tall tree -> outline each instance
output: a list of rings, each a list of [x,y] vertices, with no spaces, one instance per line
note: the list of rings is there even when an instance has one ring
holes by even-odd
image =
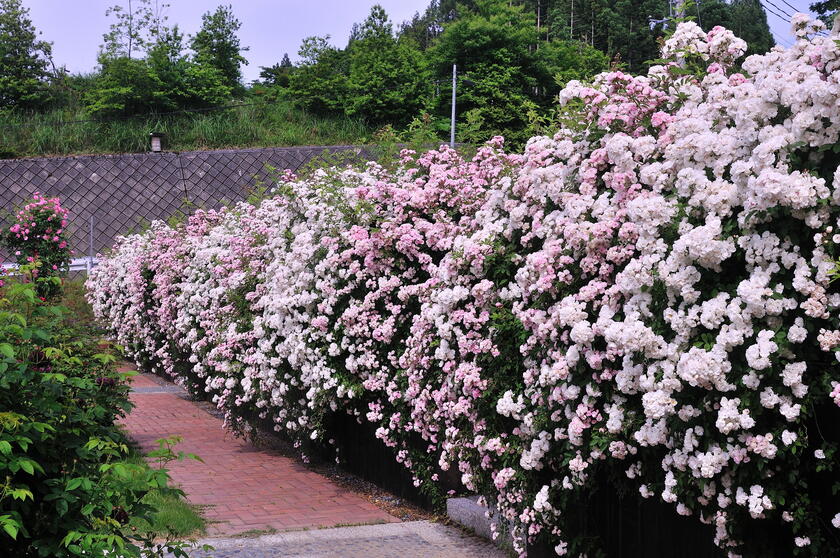
[[[660,42],[668,30],[673,30],[677,16],[668,0],[527,0],[537,12],[544,15],[546,36],[583,41],[606,53],[613,60],[635,73],[645,72],[647,61],[658,58]],[[766,52],[774,44],[760,0],[703,0],[683,3],[685,11],[684,16],[694,19],[706,31],[717,24],[729,28],[748,42],[748,54]]]
[[[586,79],[607,68],[609,61],[605,55],[582,41],[546,37],[546,16],[549,6],[540,0],[538,15],[536,1],[488,0],[475,0],[468,6],[460,3],[430,51],[436,76],[444,84],[449,82],[453,63],[457,65],[460,82],[457,101],[457,116],[460,123],[459,137],[465,141],[482,142],[494,135],[503,135],[513,146],[518,146],[537,131],[539,115],[547,115],[555,103],[555,95],[569,79]],[[441,115],[449,112],[448,86],[442,85],[444,94],[437,97],[437,109]]]
[[[145,57],[129,58],[126,53],[114,56],[103,54],[100,58],[100,70],[92,86],[83,96],[88,113],[96,116],[133,115],[221,105],[231,98],[231,90],[220,70],[208,64],[200,64],[190,58],[185,52],[184,37],[177,26],[170,28],[160,25],[155,28],[154,41],[148,40],[144,43]]]
[[[51,55],[51,44],[38,39],[38,34],[29,16],[29,10],[22,6],[21,0],[0,0],[0,108],[16,108],[31,109],[42,105],[46,100],[45,84],[48,78],[48,60]]]
[[[462,80],[457,99],[459,120],[470,122],[467,137],[461,136],[464,140],[482,142],[497,134],[502,135],[515,143],[524,141],[527,114],[535,106],[528,93],[539,86],[536,79],[537,60],[532,46],[538,41],[533,15],[522,6],[506,0],[476,0],[474,9],[461,11],[457,18],[446,24],[442,33],[431,50],[437,76],[443,84],[447,84],[454,63],[469,82]],[[438,112],[445,114],[449,105],[449,96],[445,93],[438,97]],[[450,89],[444,85],[443,91]]]
[[[705,15],[707,9],[713,7],[722,2],[710,2],[701,3],[702,23],[703,29],[709,29],[718,24],[730,29],[739,37],[746,41],[748,45],[747,55],[763,53],[768,51],[775,45],[775,41],[770,30],[767,19],[767,15],[759,0],[733,0],[725,5],[729,13],[728,21],[716,22]]]
[[[242,53],[248,51],[248,47],[243,47],[237,34],[241,26],[241,22],[233,15],[232,6],[219,6],[214,12],[207,12],[202,17],[202,27],[191,40],[191,47],[195,53],[196,61],[201,64],[207,64],[219,70],[224,77],[228,86],[239,92],[243,91],[241,65],[249,63]]]
[[[169,5],[158,0],[125,0],[121,3],[113,5],[106,10],[106,16],[114,19],[110,26],[109,31],[103,35],[103,43],[100,48],[100,57],[109,58],[126,57],[130,59],[135,57],[148,46],[154,44],[158,36],[164,27],[167,17],[165,13]]]
[[[430,48],[437,37],[442,33],[445,24],[457,18],[459,11],[467,12],[475,8],[474,0],[465,0],[456,4],[455,0],[432,0],[423,14],[415,13],[411,20],[404,22],[399,26],[398,35],[402,38],[410,38],[424,50]]]
[[[298,53],[301,61],[295,70],[289,77],[289,96],[295,104],[317,113],[336,113],[343,112],[347,101],[347,94],[349,67],[349,56],[346,50],[336,48],[329,43],[330,36],[321,37],[313,36],[304,39]]]
[[[384,9],[375,4],[366,20],[356,28],[356,36],[349,47],[349,74],[348,85],[350,94],[344,111],[350,115],[360,115],[372,123],[402,125],[418,114],[427,97],[431,85],[425,58],[415,43],[407,38],[398,41],[393,34],[393,27]]]

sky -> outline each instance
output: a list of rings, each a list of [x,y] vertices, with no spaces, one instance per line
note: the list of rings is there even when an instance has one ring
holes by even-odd
[[[352,23],[364,20],[373,4],[379,3],[385,8],[395,25],[410,18],[417,11],[423,12],[429,0],[169,0],[168,25],[178,24],[183,33],[195,33],[201,25],[201,14],[213,10],[221,3],[232,3],[234,13],[242,23],[239,34],[242,44],[251,48],[245,55],[249,62],[243,69],[245,81],[249,82],[258,78],[261,66],[269,66],[280,61],[286,52],[294,62],[297,58],[297,51],[303,38],[313,35],[331,35],[334,45],[345,47]],[[53,42],[54,58],[58,66],[65,65],[70,72],[89,72],[95,68],[97,52],[111,21],[104,14],[109,6],[124,0],[23,0],[37,29],[42,32],[42,39]],[[786,17],[797,11],[805,11],[812,0],[760,0],[769,9],[768,22],[778,43],[788,46],[794,41]]]
[[[315,35],[331,35],[333,43],[342,47],[346,45],[352,23],[364,21],[374,3],[382,5],[390,16],[395,25],[412,17],[415,12],[424,10],[430,0],[167,0],[170,7],[167,11],[169,25],[178,24],[183,33],[195,33],[200,27],[202,13],[215,10],[219,4],[232,4],[234,13],[242,23],[239,35],[242,44],[251,48],[245,55],[250,64],[243,67],[244,81],[249,82],[258,78],[261,66],[269,66],[279,62],[286,52],[294,62],[303,37]],[[65,65],[70,72],[89,72],[95,68],[97,52],[102,42],[102,34],[108,30],[110,19],[105,17],[106,8],[117,3],[127,4],[126,0],[23,0],[23,5],[30,9],[30,17],[44,40],[53,42],[53,54],[57,66]]]
[[[766,11],[768,23],[777,43],[787,47],[792,45],[795,40],[793,35],[790,30],[789,17],[797,12],[808,13],[815,17],[815,15],[807,7],[816,0],[760,0]]]

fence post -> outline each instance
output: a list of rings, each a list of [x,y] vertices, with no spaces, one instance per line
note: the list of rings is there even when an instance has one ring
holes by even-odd
[[[88,256],[86,264],[86,272],[89,276],[93,260],[93,241],[94,221],[94,217],[95,216],[91,215],[89,221],[89,243]]]

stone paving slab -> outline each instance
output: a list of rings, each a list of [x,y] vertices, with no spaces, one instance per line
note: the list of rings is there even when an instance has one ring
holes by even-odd
[[[212,545],[215,550],[208,552],[196,550],[190,552],[190,558],[400,558],[504,558],[508,555],[488,541],[468,534],[454,527],[426,521],[416,521],[383,525],[374,525],[291,532],[252,538],[205,539],[198,543]]]
[[[279,531],[353,524],[386,523],[399,521],[364,498],[309,470],[297,461],[270,449],[259,448],[226,432],[222,421],[188,400],[160,378],[142,375],[133,378],[132,384],[135,389],[131,395],[135,408],[122,422],[131,437],[146,451],[156,448],[155,440],[176,435],[184,438],[175,450],[198,454],[204,462],[189,460],[170,463],[169,468],[173,482],[185,491],[190,502],[204,507],[204,513],[209,522],[208,534],[212,536],[236,535],[247,532],[273,530]]]

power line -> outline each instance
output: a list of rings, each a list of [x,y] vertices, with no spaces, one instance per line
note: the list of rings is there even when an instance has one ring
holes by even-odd
[[[783,37],[780,36],[771,30],[772,35],[779,41],[780,41],[785,45],[783,46],[791,47],[794,45],[788,40]]]
[[[790,19],[786,18],[783,16],[778,14],[778,13],[771,9],[762,2],[761,4],[765,11],[774,15],[783,21],[787,23],[790,23]]]
[[[771,0],[763,0],[766,2],[770,4],[777,10],[787,17],[787,19],[788,23],[792,17],[792,15],[786,12],[787,11],[781,8]],[[767,9],[766,5],[764,9]]]
[[[790,16],[786,11],[782,10],[774,3],[770,0],[763,0],[768,2],[783,13],[787,15],[787,18],[781,15],[767,6],[760,0],[760,2],[765,11],[774,15],[783,21],[787,23],[791,23],[792,16]],[[819,36],[824,37],[828,36],[827,32],[821,31],[814,33]]]
[[[793,10],[795,11],[793,12],[798,12],[802,11],[800,9],[795,7],[785,0],[781,0],[781,1]]]

